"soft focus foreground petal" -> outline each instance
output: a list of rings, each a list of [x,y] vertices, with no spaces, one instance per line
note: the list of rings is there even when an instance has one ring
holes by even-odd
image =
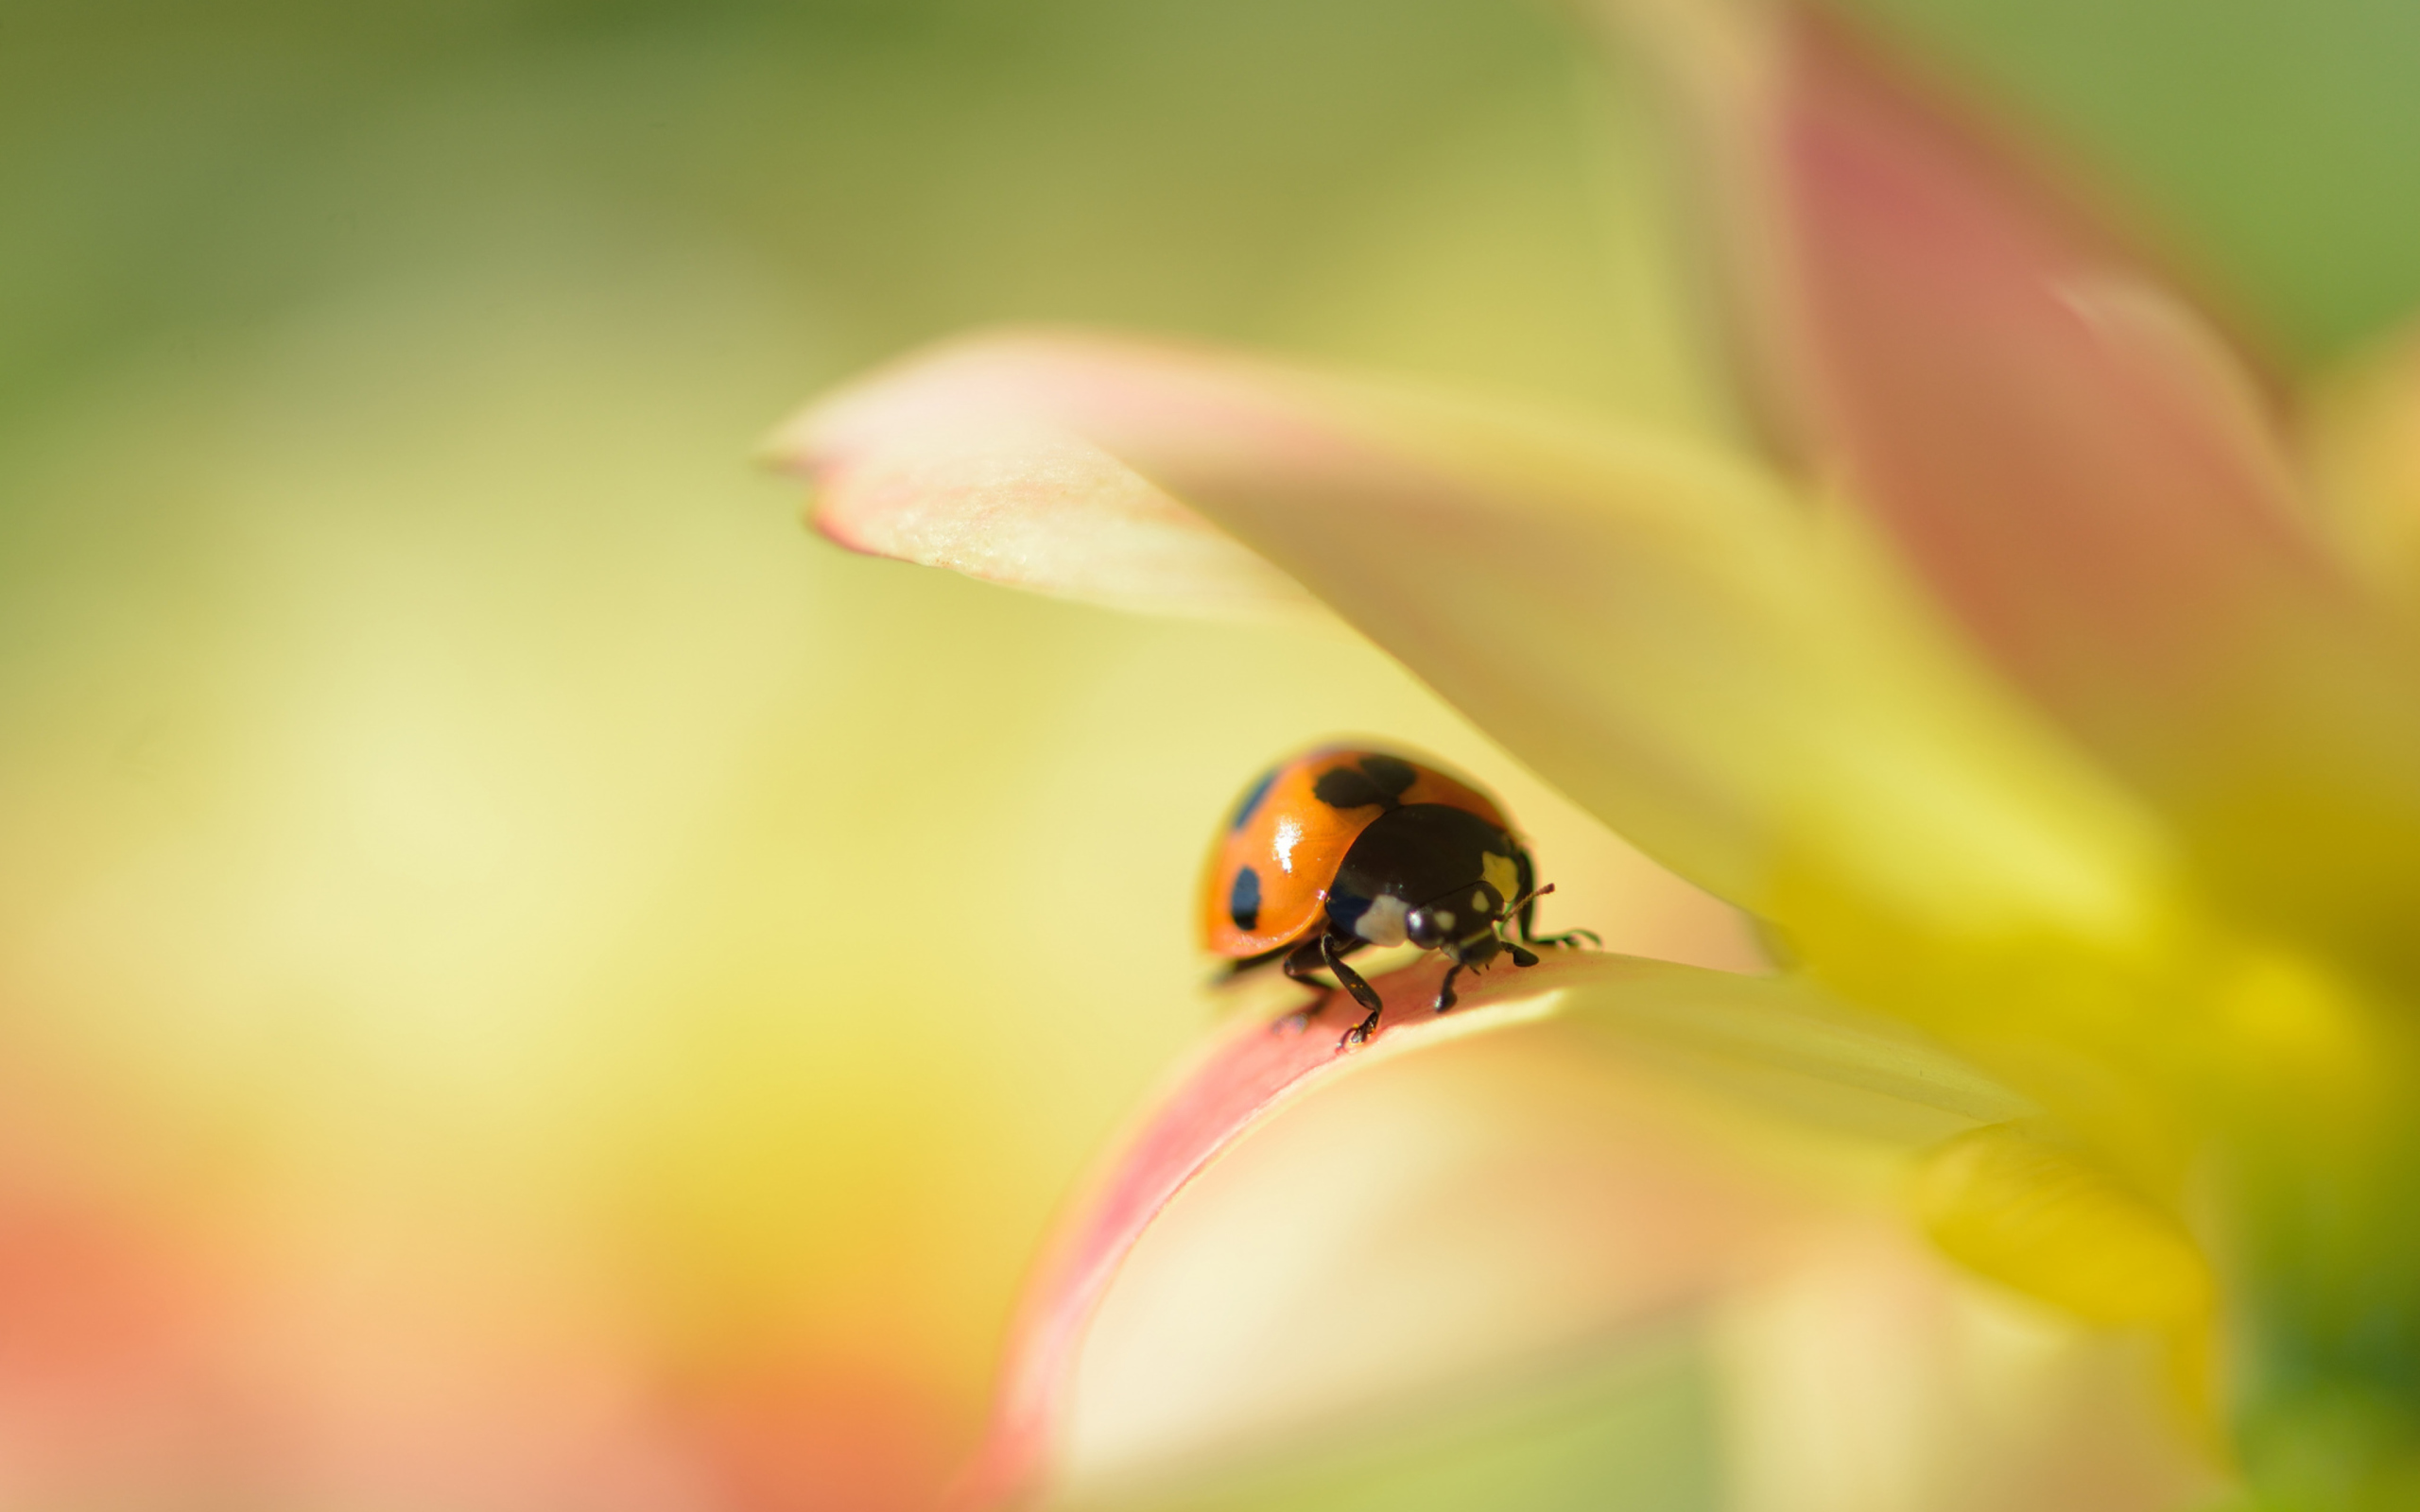
[[[2169,1512],[2215,1503],[2225,1484],[2170,1395],[2162,1340],[2151,1332],[2093,1330],[1958,1275],[1901,1224],[1852,1213],[1806,1237],[1802,1249],[1733,1301],[1722,1322],[1736,1477],[1726,1504],[1737,1512]]]
[[[1335,1075],[1429,1044],[1552,1016],[1570,1028],[1580,1045],[1599,1044],[1629,1064],[1663,1059],[1700,1078],[1729,1075],[1764,1100],[1908,1140],[1925,1140],[2024,1111],[2024,1102],[1911,1035],[1848,1014],[1813,988],[1789,980],[1738,976],[1626,957],[1563,954],[1526,972],[1497,971],[1443,1018],[1428,1009],[1440,965],[1432,961],[1381,980],[1390,1005],[1376,1037],[1358,1054],[1339,1049],[1338,1035],[1347,1014],[1333,1005],[1300,1033],[1246,1021],[1212,1045],[1158,1103],[1072,1214],[1038,1270],[1011,1340],[990,1442],[968,1487],[974,1504],[994,1504],[1029,1491],[1053,1450],[1060,1414],[1084,1332],[1129,1251],[1177,1192],[1271,1110]]]
[[[1186,608],[1248,595],[1224,551],[1127,551],[1138,527],[1193,541],[1179,499],[1344,615],[1547,779],[1685,877],[1785,923],[1814,898],[1828,914],[1891,919],[1890,935],[2124,934],[2140,928],[2150,863],[2142,824],[1895,606],[1889,584],[1766,475],[1677,442],[1596,429],[1392,384],[1349,380],[1204,351],[1096,338],[1003,335],[940,350],[818,404],[775,439],[773,455],[816,479],[818,522],[843,542],[1037,588]],[[1089,545],[1088,518],[1112,544]]]
[[[2401,909],[2420,863],[2420,656],[2310,531],[2254,386],[2188,310],[2043,182],[1826,25],[1795,9],[1725,9],[1740,26],[1658,26],[1720,126],[1715,155],[1744,215],[1752,325],[1821,456],[1836,457],[1944,602],[2020,685],[2178,821],[2222,892],[2265,915],[2386,954],[2411,954]]]

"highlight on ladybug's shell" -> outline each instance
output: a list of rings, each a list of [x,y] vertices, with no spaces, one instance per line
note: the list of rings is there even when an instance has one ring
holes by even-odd
[[[1552,888],[1538,886],[1531,859],[1494,799],[1476,786],[1423,759],[1375,747],[1330,744],[1280,762],[1246,787],[1216,838],[1204,874],[1201,903],[1201,942],[1208,951],[1230,961],[1229,977],[1276,964],[1286,976],[1319,990],[1320,998],[1292,1017],[1307,1023],[1337,989],[1348,993],[1366,1014],[1339,1040],[1345,1048],[1366,1041],[1383,1010],[1380,995],[1344,958],[1369,947],[1412,946],[1437,951],[1450,961],[1432,1005],[1441,1014],[1456,1003],[1455,980],[1464,970],[1484,970],[1501,955],[1525,969],[1540,959],[1528,946],[1567,947],[1598,937],[1586,930],[1542,937],[1534,932],[1535,900]]]

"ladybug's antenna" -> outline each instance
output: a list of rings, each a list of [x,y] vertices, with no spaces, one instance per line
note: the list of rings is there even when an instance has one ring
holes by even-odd
[[[1537,887],[1506,904],[1502,912],[1504,917],[1509,919],[1516,916],[1523,907],[1556,890],[1554,884],[1547,884]]]
[[[1536,936],[1526,922],[1522,927],[1522,938],[1526,943],[1567,946],[1583,937],[1601,950],[1601,940],[1592,930],[1575,930],[1554,936]],[[1524,909],[1536,900],[1556,890],[1552,883],[1535,888],[1507,906],[1495,926],[1500,930],[1519,919]],[[1516,964],[1527,965],[1532,962],[1521,960],[1519,948],[1515,946]]]

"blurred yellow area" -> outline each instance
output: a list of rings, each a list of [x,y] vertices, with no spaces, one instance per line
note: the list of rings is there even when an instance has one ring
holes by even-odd
[[[1033,318],[1150,325],[1473,380],[1708,426],[1630,100],[1550,10],[1478,0],[756,4],[37,0],[12,8],[0,87],[0,1500],[298,1505],[743,1507],[913,1504],[970,1438],[1018,1272],[1082,1160],[1215,1010],[1188,934],[1197,863],[1230,794],[1271,757],[1322,735],[1359,730],[1433,750],[1498,787],[1560,886],[1548,921],[1599,929],[1610,946],[1720,965],[1749,958],[1737,925],[1521,773],[1392,663],[1341,632],[1144,623],[840,555],[799,529],[792,492],[749,467],[757,434],[818,386],[963,323]]]

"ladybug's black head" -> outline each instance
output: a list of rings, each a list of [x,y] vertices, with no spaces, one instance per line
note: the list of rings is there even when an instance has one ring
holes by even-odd
[[[1457,894],[1408,911],[1404,922],[1407,940],[1424,950],[1471,944],[1493,934],[1505,918],[1506,901],[1494,886],[1482,882],[1472,887],[1467,895]]]

